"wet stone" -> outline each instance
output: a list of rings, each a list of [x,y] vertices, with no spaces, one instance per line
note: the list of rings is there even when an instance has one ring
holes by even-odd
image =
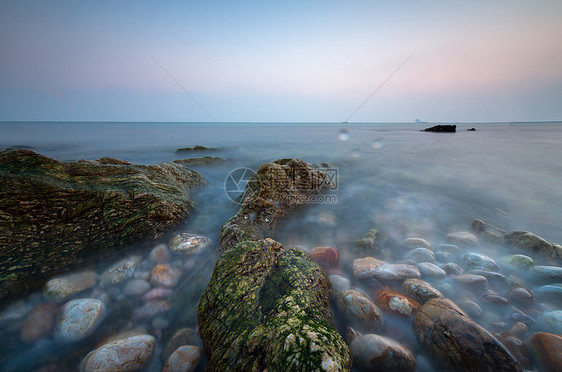
[[[531,356],[527,347],[519,338],[510,334],[501,334],[498,338],[499,340],[506,348],[517,361],[525,368],[530,368],[532,364]]]
[[[457,303],[461,309],[465,312],[472,318],[478,319],[479,318],[483,315],[483,311],[481,307],[475,302],[469,299],[463,298],[465,299],[462,299]]]
[[[58,311],[58,306],[52,303],[43,303],[33,308],[28,315],[20,334],[20,340],[25,343],[31,343],[50,334],[55,324]]]
[[[542,300],[554,303],[555,304],[562,304],[562,282],[557,284],[547,285],[539,287],[536,291],[537,296]]]
[[[402,284],[402,288],[409,294],[417,300],[423,303],[427,301],[432,298],[442,298],[444,295],[428,283],[422,280],[418,279],[406,279]]]
[[[366,334],[358,337],[353,340],[350,345],[350,350],[355,364],[364,370],[373,371],[396,371],[413,372],[416,366],[416,362],[412,353],[399,343],[389,338],[373,334]]]
[[[397,264],[382,264],[375,269],[372,274],[373,278],[385,281],[399,281],[412,278],[419,279],[421,278],[421,274],[419,269],[415,266],[411,265]]]
[[[150,290],[142,297],[143,302],[147,302],[153,300],[162,299],[166,299],[170,298],[173,293],[173,291],[169,289],[165,288],[161,288],[157,287]]]
[[[419,238],[409,238],[404,241],[403,245],[409,249],[421,248],[425,248],[431,250],[433,249],[430,243],[423,239]]]
[[[448,262],[452,262],[456,261],[456,259],[455,255],[449,252],[440,251],[436,251],[438,252],[435,252],[435,260],[439,262],[444,262],[444,263]]]
[[[475,245],[479,242],[478,241],[477,237],[473,234],[468,232],[453,232],[455,233],[451,233],[447,234],[446,238],[448,242],[452,244],[459,245],[471,246]]]
[[[478,275],[486,277],[490,283],[492,283],[501,284],[506,283],[507,279],[504,275],[497,272],[492,271],[488,271],[476,269],[472,269],[467,272],[467,274],[469,274]]]
[[[360,292],[355,290],[345,290],[347,291],[342,291],[337,294],[337,309],[343,314],[346,319],[352,326],[356,326],[361,329],[368,330],[380,328],[382,324],[382,315],[379,309],[367,296]]]
[[[510,290],[506,293],[506,298],[515,304],[520,305],[526,305],[524,306],[532,305],[535,301],[535,297],[529,290],[525,288],[520,287],[518,288],[514,288]]]
[[[339,263],[339,254],[337,250],[331,247],[314,247],[310,253],[311,258],[321,266],[324,268],[328,268],[337,267]]]
[[[202,355],[202,351],[199,347],[191,345],[183,345],[173,352],[163,369],[162,372],[190,372],[195,370],[201,359]]]
[[[439,267],[445,271],[447,275],[460,275],[464,274],[464,270],[457,264],[453,262],[448,262],[450,263],[443,264],[439,266]]]
[[[56,326],[55,339],[58,343],[68,343],[80,340],[90,335],[100,324],[105,314],[105,307],[104,303],[97,299],[88,298],[73,300],[63,305],[60,311],[60,315]]]
[[[534,264],[534,260],[530,257],[525,255],[519,254],[515,254],[517,255],[504,256],[499,259],[500,263],[510,268],[517,269],[522,269],[532,267]]]
[[[514,312],[509,315],[509,316],[508,320],[514,323],[519,322],[523,323],[524,324],[530,329],[534,329],[536,326],[536,321],[532,317],[521,312]]]
[[[151,273],[150,278],[151,282],[157,285],[161,285],[167,287],[175,287],[179,281],[182,275],[181,271],[170,266],[166,264],[157,264],[154,268]]]
[[[482,301],[482,302],[497,306],[504,306],[509,305],[509,301],[505,298],[496,294],[486,294],[481,297]]]
[[[171,301],[163,300],[151,300],[144,303],[142,307],[134,310],[133,314],[133,318],[139,320],[143,320],[152,318],[157,315],[169,311],[172,307]]]
[[[375,299],[375,304],[387,313],[399,316],[408,317],[413,316],[420,306],[420,304],[404,295],[394,291],[382,290],[377,295]]]
[[[446,297],[453,297],[455,294],[455,289],[450,283],[442,282],[441,283],[437,283],[433,286],[438,290]]]
[[[146,280],[140,279],[134,279],[127,282],[123,291],[125,295],[130,296],[139,296],[145,294],[149,289],[150,291],[151,285]]]
[[[170,249],[174,252],[180,253],[188,255],[192,255],[201,252],[205,250],[211,246],[211,242],[206,236],[190,233],[182,233],[173,237],[170,241]]]
[[[101,286],[105,287],[112,286],[123,282],[133,277],[135,270],[140,263],[142,259],[140,256],[133,256],[124,259],[118,262],[105,271],[100,277]]]
[[[174,334],[167,343],[165,347],[160,356],[161,361],[164,363],[166,362],[175,350],[184,345],[200,345],[200,341],[196,331],[190,328],[182,328],[174,333]]]
[[[540,318],[540,323],[545,331],[558,335],[562,335],[562,310],[557,310],[553,311],[544,312]]]
[[[469,274],[465,274],[461,275],[455,276],[452,277],[454,281],[458,283],[466,286],[475,287],[486,287],[488,283],[488,281],[484,276]]]
[[[153,336],[147,335],[138,335],[130,337],[114,340],[103,345],[88,354],[81,363],[80,368],[80,372],[101,371],[139,371],[145,368],[148,364],[153,354],[155,346],[155,340]]]
[[[435,258],[435,257],[434,253],[430,250],[426,248],[415,248],[407,252],[405,257],[413,260],[413,261],[417,263],[426,262],[433,262]]]
[[[482,254],[476,253],[471,253],[464,254],[463,261],[466,268],[473,269],[477,269],[489,271],[495,271],[499,270],[499,268],[495,261],[490,257]]]
[[[85,271],[83,272],[71,274],[51,279],[45,284],[43,291],[45,298],[58,302],[80,292],[93,287],[97,284],[98,278],[97,273],[90,271]]]
[[[554,266],[535,266],[530,269],[530,274],[532,278],[537,281],[550,281],[551,283],[558,282],[562,282],[562,267]]]
[[[164,244],[160,244],[151,250],[151,251],[149,255],[149,259],[154,262],[163,263],[168,262],[170,259],[170,253],[167,246]]]
[[[458,254],[463,250],[456,245],[452,244],[441,244],[437,247],[437,251],[440,251],[450,253],[456,256]]]
[[[544,332],[541,332],[534,335],[531,339],[530,344],[530,348],[535,360],[537,360],[542,368],[540,369],[549,372],[558,372],[562,370],[562,337],[552,334]]]
[[[418,263],[418,269],[420,270],[421,276],[425,279],[442,279],[446,277],[446,272],[438,266],[428,262]]]
[[[330,275],[329,278],[335,293],[346,290],[351,289],[351,284],[350,280],[340,275],[334,274],[335,275]]]
[[[373,278],[373,273],[377,267],[383,264],[385,262],[372,257],[367,257],[353,260],[352,267],[352,273],[356,280],[369,279]]]

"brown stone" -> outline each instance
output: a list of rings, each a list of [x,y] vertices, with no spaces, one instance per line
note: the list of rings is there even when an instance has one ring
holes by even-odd
[[[28,315],[23,328],[21,331],[20,336],[21,341],[25,343],[30,343],[46,336],[51,332],[55,324],[58,310],[58,306],[52,303],[43,303],[32,309]]]
[[[337,250],[331,247],[316,247],[311,251],[310,255],[312,259],[324,268],[328,268],[337,267],[339,263],[339,254]]]
[[[534,334],[530,342],[530,348],[535,360],[537,360],[543,369],[548,372],[558,372],[562,370],[562,338],[561,336],[543,332]]]
[[[420,307],[420,305],[417,301],[413,300],[402,294],[394,291],[382,290],[377,295],[375,300],[375,304],[388,313],[399,316],[405,317],[409,317],[414,315]]]

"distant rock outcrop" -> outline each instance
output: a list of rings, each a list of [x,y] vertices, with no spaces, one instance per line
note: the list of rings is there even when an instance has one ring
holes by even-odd
[[[456,125],[437,125],[432,127],[424,129],[423,131],[426,132],[431,132],[448,133],[452,133],[456,132]]]
[[[45,279],[65,267],[78,262],[91,255],[109,252],[121,246],[160,236],[188,216],[194,205],[189,196],[190,191],[206,182],[199,173],[173,163],[164,163],[146,166],[111,158],[104,158],[94,161],[61,162],[26,149],[12,149],[0,150],[0,298],[31,288],[36,288],[42,285]]]

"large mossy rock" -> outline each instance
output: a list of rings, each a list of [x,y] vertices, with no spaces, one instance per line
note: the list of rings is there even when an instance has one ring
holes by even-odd
[[[94,161],[61,162],[29,150],[17,149],[0,150],[0,298],[41,285],[46,277],[91,255],[109,252],[121,246],[157,237],[177,224],[182,219],[188,216],[194,205],[189,196],[189,191],[207,182],[197,173],[177,164],[167,163],[145,166],[110,158],[105,158]]]
[[[207,369],[211,371],[235,370],[244,371],[345,371],[351,369],[351,358],[349,349],[334,327],[330,301],[333,293],[330,282],[325,272],[304,252],[294,249],[287,249],[272,239],[284,217],[292,210],[309,202],[309,197],[329,188],[331,183],[326,173],[312,167],[302,160],[290,159],[262,165],[248,184],[242,198],[242,206],[238,213],[223,226],[220,247],[221,253],[208,286],[200,300],[198,311],[199,330],[209,362]]]

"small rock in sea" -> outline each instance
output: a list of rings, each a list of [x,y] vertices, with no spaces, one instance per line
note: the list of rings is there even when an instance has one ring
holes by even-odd
[[[137,335],[131,337],[112,341],[101,346],[88,354],[83,360],[80,365],[80,372],[101,371],[139,371],[145,368],[148,364],[153,354],[155,346],[155,340],[153,336],[147,335]]]
[[[377,267],[385,263],[385,262],[377,259],[373,257],[366,257],[362,258],[353,260],[352,267],[352,273],[356,280],[369,279],[373,278],[373,273]]]
[[[440,244],[437,248],[438,251],[447,252],[452,254],[456,256],[457,255],[463,250],[456,245],[452,244]]]
[[[337,294],[337,308],[344,316],[348,323],[353,326],[357,326],[361,329],[368,330],[381,328],[382,324],[382,315],[379,308],[364,294],[355,290],[345,290],[347,291],[342,291]]]
[[[201,348],[191,345],[182,345],[172,353],[162,371],[163,372],[191,372],[195,370],[200,361],[202,356],[202,352]]]
[[[447,274],[444,270],[437,266],[431,263],[428,262],[418,263],[418,267],[422,277],[425,279],[437,279],[437,280],[445,278]]]
[[[503,333],[497,338],[506,348],[517,361],[525,368],[531,368],[532,364],[531,356],[527,347],[519,338],[510,334]]]
[[[421,247],[426,249],[433,250],[433,249],[430,243],[423,239],[419,238],[409,238],[404,241],[403,245],[409,249],[413,249]]]
[[[492,305],[499,306],[505,306],[509,305],[509,301],[505,298],[496,294],[486,294],[481,297],[482,302]]]
[[[92,271],[85,271],[50,279],[45,285],[43,291],[45,298],[58,302],[84,290],[94,287],[97,283],[98,277],[96,273]]]
[[[206,236],[190,233],[182,233],[173,237],[169,242],[170,248],[173,252],[181,253],[187,255],[192,255],[201,252],[205,250],[211,246],[211,242]]]
[[[452,277],[454,281],[460,284],[471,287],[478,287],[480,288],[485,287],[488,285],[488,281],[484,276],[469,274],[461,274],[463,275],[454,276]]]
[[[544,312],[540,318],[540,323],[545,331],[558,335],[562,335],[562,310],[556,310],[554,311]]]
[[[161,285],[167,287],[175,287],[179,281],[182,275],[181,271],[174,268],[167,264],[157,264],[152,271],[150,276],[151,282],[157,285]]]
[[[330,275],[329,278],[335,293],[346,290],[351,289],[351,281],[343,276],[334,274],[335,275]]]
[[[447,133],[455,133],[456,131],[456,125],[437,125],[432,127],[426,128],[421,131],[428,132]]]
[[[454,254],[449,252],[440,251],[436,251],[435,254],[435,260],[439,262],[452,262],[456,261],[456,258]]]
[[[469,274],[478,275],[486,277],[490,283],[501,284],[505,284],[507,280],[506,276],[497,272],[477,269],[472,269],[467,272],[467,274]]]
[[[133,318],[137,320],[142,320],[149,319],[161,313],[169,311],[172,307],[171,301],[163,300],[151,300],[144,303],[143,306],[133,311]]]
[[[413,261],[417,263],[428,262],[432,263],[434,261],[435,257],[434,253],[430,250],[426,248],[416,248],[411,250],[406,253],[406,258],[412,259]]]
[[[181,346],[186,345],[200,345],[200,341],[196,331],[190,328],[182,328],[174,333],[174,334],[167,343],[165,347],[160,356],[161,361],[164,363],[169,359],[173,352]]]
[[[339,263],[339,254],[337,250],[331,247],[316,247],[311,250],[310,257],[321,266],[326,269],[329,268],[337,267]]]
[[[25,323],[20,333],[20,340],[24,343],[31,343],[50,334],[55,324],[58,311],[58,306],[52,303],[45,303],[38,305],[31,310],[27,316]]]
[[[193,146],[195,147],[188,147],[180,148],[176,150],[176,153],[183,152],[199,151],[208,150],[213,150],[204,146],[198,145]]]
[[[500,263],[506,266],[510,269],[522,269],[530,267],[534,265],[534,260],[530,257],[525,255],[519,254],[515,254],[517,255],[504,256],[499,259]]]
[[[154,262],[160,263],[164,263],[169,261],[170,259],[170,253],[167,246],[164,244],[160,244],[151,250],[151,251],[149,255],[149,259]]]
[[[100,280],[101,284],[104,288],[106,287],[115,285],[121,283],[130,278],[133,277],[135,269],[139,265],[143,258],[139,256],[131,256],[120,261],[113,265],[108,269],[100,276]]]
[[[539,362],[542,370],[549,372],[558,372],[562,370],[562,337],[560,336],[544,332],[540,332],[533,335],[530,342],[530,348],[535,360]]]
[[[143,302],[147,302],[152,300],[161,299],[166,299],[170,298],[173,292],[172,290],[165,288],[156,287],[148,291],[142,298]]]
[[[384,281],[400,281],[406,279],[412,279],[410,278],[420,279],[421,275],[420,271],[417,267],[412,265],[396,264],[386,264],[386,263],[377,267],[372,273],[372,278]]]
[[[177,159],[172,162],[183,165],[187,167],[199,166],[212,165],[218,164],[226,161],[226,159],[220,157],[210,156],[199,157],[182,159]]]
[[[472,128],[467,129],[467,131],[476,131],[476,128],[472,127]]]
[[[562,252],[558,249],[556,244],[552,244],[541,237],[530,232],[522,231],[515,231],[505,235],[505,240],[507,241],[515,247],[521,249],[546,257],[554,259],[558,259],[562,258]]]
[[[514,288],[508,291],[505,296],[508,300],[518,305],[526,305],[524,306],[532,305],[535,301],[535,297],[529,290],[525,288],[520,287],[518,288]]]
[[[530,269],[529,273],[532,279],[538,281],[543,281],[558,282],[562,282],[562,267],[554,266],[535,266]]]
[[[150,291],[151,285],[146,280],[140,279],[133,279],[129,281],[128,281],[123,291],[125,295],[130,296],[139,296],[145,294],[149,289]]]
[[[473,234],[468,232],[454,232],[446,235],[446,238],[448,242],[452,244],[459,245],[471,246],[475,245],[479,242],[478,241],[477,237]]]
[[[436,289],[428,283],[420,279],[408,279],[402,282],[402,287],[405,291],[423,304],[427,301],[432,298],[443,298],[443,294]]]
[[[457,264],[453,262],[448,262],[448,263],[440,265],[439,267],[445,271],[447,275],[460,275],[464,274],[464,270]]]
[[[551,302],[554,304],[562,304],[562,283],[556,283],[558,284],[547,285],[539,287],[535,292],[540,299],[547,302]]]
[[[469,299],[465,298],[463,298],[457,302],[458,306],[469,316],[472,318],[478,319],[479,318],[483,315],[483,311],[481,307],[475,302]]]
[[[488,256],[482,254],[476,253],[471,252],[464,255],[463,259],[465,267],[472,269],[479,269],[481,270],[496,271],[500,269],[494,260]]]
[[[397,292],[385,290],[380,290],[375,299],[375,304],[388,313],[399,316],[404,316],[406,317],[413,316],[420,306],[420,304],[404,295]]]
[[[363,369],[371,371],[395,371],[414,372],[416,365],[416,361],[412,353],[399,343],[389,338],[373,334],[366,334],[358,337],[353,340],[350,345],[350,350],[353,358],[354,364]]]
[[[56,325],[55,336],[56,343],[68,343],[80,340],[90,335],[100,324],[105,314],[105,304],[98,299],[88,298],[69,301],[60,308],[60,314]]]

